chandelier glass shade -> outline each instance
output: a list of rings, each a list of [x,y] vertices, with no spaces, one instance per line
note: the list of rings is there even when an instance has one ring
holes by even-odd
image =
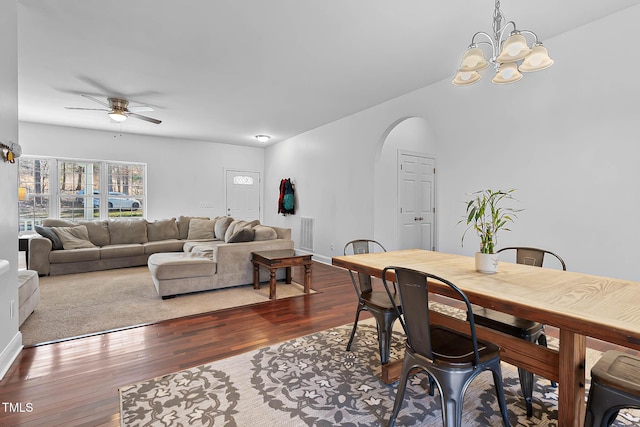
[[[469,46],[464,54],[459,67],[452,83],[457,86],[468,86],[480,80],[481,76],[480,72],[493,65],[496,73],[491,82],[498,84],[506,84],[516,82],[522,78],[522,72],[532,72],[542,70],[551,66],[554,62],[549,56],[547,51],[534,32],[527,30],[517,30],[515,22],[509,21],[502,26],[504,16],[500,10],[500,1],[496,0],[493,21],[493,34],[482,32],[475,33]],[[490,49],[489,57],[485,56],[485,52],[482,48]],[[529,36],[533,40],[530,46],[525,36]],[[508,29],[510,31],[506,37]]]

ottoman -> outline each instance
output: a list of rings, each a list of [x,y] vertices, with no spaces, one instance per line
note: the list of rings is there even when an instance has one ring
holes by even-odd
[[[19,297],[19,325],[22,325],[24,322],[33,312],[39,301],[40,296],[39,283],[39,278],[36,270],[18,270],[18,279],[19,287],[18,291]]]
[[[148,260],[148,265],[154,285],[159,295],[164,299],[175,297],[176,295],[207,290],[215,288],[216,280],[216,263],[213,258],[205,254],[195,253],[155,253],[150,256]]]

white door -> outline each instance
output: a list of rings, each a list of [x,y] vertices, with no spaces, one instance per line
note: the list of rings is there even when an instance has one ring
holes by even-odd
[[[435,159],[424,155],[419,155],[411,153],[399,152],[398,179],[398,193],[400,214],[399,219],[399,249],[408,249],[417,248],[431,250],[436,250],[435,229]]]
[[[260,176],[259,172],[254,172],[231,170],[226,170],[226,198],[227,216],[231,216],[235,219],[250,220],[260,219]]]

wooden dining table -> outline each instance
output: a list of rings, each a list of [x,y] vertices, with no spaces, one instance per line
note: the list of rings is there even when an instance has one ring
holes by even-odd
[[[501,346],[501,359],[558,382],[558,426],[583,426],[585,410],[585,378],[586,336],[640,351],[640,282],[505,262],[500,262],[496,274],[477,273],[473,257],[415,249],[332,257],[332,265],[379,277],[386,266],[405,267],[427,272],[451,281],[463,291],[472,303],[559,328],[559,350],[544,347],[477,325],[477,335]],[[468,323],[443,314],[432,311],[432,321],[469,333]],[[383,378],[389,382],[397,377],[400,363],[383,364]],[[436,282],[431,282],[429,291],[454,298],[449,288]],[[388,280],[395,279],[391,270]]]

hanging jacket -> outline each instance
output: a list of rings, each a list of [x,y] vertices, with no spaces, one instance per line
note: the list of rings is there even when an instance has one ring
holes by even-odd
[[[285,179],[282,179],[280,185],[280,193],[278,205],[278,212],[284,215],[291,214],[295,214],[295,192],[294,187],[290,179],[289,178]]]

